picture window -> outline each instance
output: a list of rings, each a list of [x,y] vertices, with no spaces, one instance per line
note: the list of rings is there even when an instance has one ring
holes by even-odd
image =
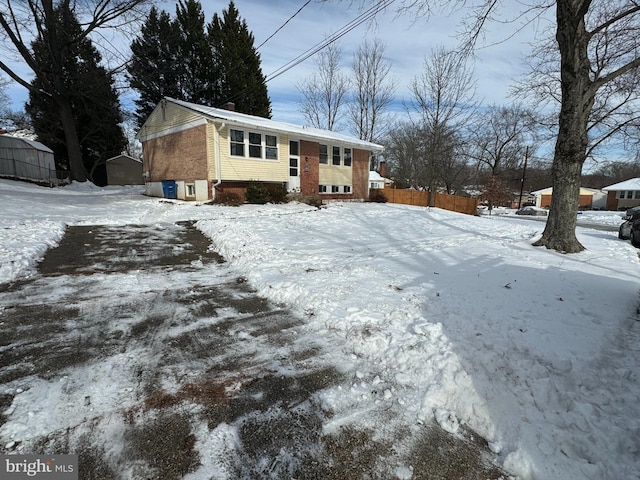
[[[229,129],[230,155],[233,156],[255,159],[278,160],[278,139],[276,135],[272,135],[255,132],[250,132],[242,130]]]

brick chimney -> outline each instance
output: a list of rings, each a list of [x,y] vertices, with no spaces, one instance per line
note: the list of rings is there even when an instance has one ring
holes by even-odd
[[[235,111],[235,103],[230,101],[223,104],[221,108],[230,111]]]
[[[386,162],[384,161],[380,161],[379,164],[379,174],[384,178],[386,175]]]

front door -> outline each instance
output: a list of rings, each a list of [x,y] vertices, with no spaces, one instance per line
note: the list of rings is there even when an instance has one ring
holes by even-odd
[[[295,141],[290,141],[290,146],[289,167],[290,177],[288,187],[288,191],[300,192],[300,165],[299,146],[299,142]]]

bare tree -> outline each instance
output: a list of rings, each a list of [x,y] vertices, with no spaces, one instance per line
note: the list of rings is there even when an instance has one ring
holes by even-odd
[[[534,244],[569,253],[578,252],[584,249],[575,236],[582,167],[593,145],[589,139],[590,131],[604,126],[604,120],[626,106],[632,97],[637,99],[637,86],[623,81],[625,77],[636,75],[640,62],[640,3],[631,0],[605,1],[598,2],[586,0],[557,0],[557,14],[556,37],[560,59],[560,82],[561,100],[553,167],[553,196],[548,220],[541,239]],[[623,124],[620,119],[613,121],[613,131],[622,128]],[[627,90],[619,88],[622,83],[628,84]]]
[[[348,108],[353,133],[361,139],[373,142],[379,135],[380,125],[384,123],[385,111],[391,103],[396,87],[396,83],[388,77],[391,65],[384,60],[385,46],[377,40],[370,42],[365,40],[355,52],[352,64],[353,78],[353,99]]]
[[[541,239],[534,244],[566,253],[580,252],[584,249],[575,236],[581,173],[584,163],[593,145],[589,138],[607,125],[615,133],[638,120],[615,118],[623,110],[622,106],[635,102],[637,90],[640,86],[635,80],[640,66],[640,3],[636,0],[533,0],[517,3],[524,9],[515,16],[520,23],[528,18],[534,18],[555,7],[555,42],[553,49],[559,60],[555,67],[559,75],[558,83],[551,85],[550,89],[560,100],[553,165],[553,196],[547,223]],[[400,5],[400,12],[427,16],[438,10],[464,10],[470,13],[461,30],[465,32],[462,52],[471,52],[482,35],[487,24],[495,20],[505,23],[505,18],[499,18],[501,8],[507,4],[513,8],[512,2],[502,2],[495,0],[404,0]],[[603,114],[591,115],[598,112],[608,112],[610,121],[605,122]],[[637,113],[640,108],[630,108]]]
[[[482,194],[483,199],[487,202],[490,214],[495,206],[500,206],[512,200],[513,198],[513,194],[505,183],[495,176],[491,174],[484,183],[484,188]]]
[[[479,165],[489,169],[491,175],[502,178],[503,174],[510,172],[514,172],[521,167],[525,157],[525,150],[534,140],[536,135],[531,113],[520,105],[502,106],[493,105],[478,115],[475,123],[470,134],[470,146],[468,153]]]
[[[342,54],[341,50],[337,44],[331,43],[324,49],[320,51],[315,61],[316,70],[311,77],[299,83],[297,87],[303,97],[300,103],[301,109],[305,118],[313,127],[334,130],[338,128],[339,114],[344,107],[349,86],[349,78],[341,72],[340,63]]]
[[[387,174],[395,180],[395,184],[400,188],[413,187],[419,187],[422,183],[422,170],[421,166],[424,162],[423,141],[424,136],[421,128],[417,125],[411,122],[404,122],[391,129],[385,137],[385,158],[387,166]]]
[[[21,74],[18,69],[11,66],[16,60],[30,69],[35,76],[42,80],[42,93],[46,94],[57,107],[64,132],[72,180],[86,181],[87,175],[83,163],[81,148],[70,99],[70,93],[66,87],[64,66],[70,51],[70,44],[59,44],[59,39],[64,37],[57,34],[56,10],[64,5],[71,10],[82,23],[81,31],[75,41],[79,41],[102,29],[109,28],[122,28],[124,24],[142,14],[137,10],[149,0],[89,0],[81,2],[74,2],[70,0],[0,0],[0,38],[3,38],[3,48],[0,52],[0,70],[4,71],[12,80],[29,90],[35,88],[25,75]],[[31,43],[37,37],[46,45],[49,55],[49,62],[46,66],[39,63],[34,55]]]
[[[462,152],[463,144],[456,136],[454,132],[443,132],[437,136],[442,140],[437,163],[431,160],[433,152],[430,140],[433,136],[425,126],[409,121],[405,121],[390,129],[384,139],[385,147],[385,159],[387,163],[388,172],[399,186],[420,189],[444,190],[450,194],[458,192],[469,178],[471,173],[466,157]]]
[[[474,112],[475,83],[472,70],[460,56],[443,48],[438,48],[432,52],[431,58],[425,60],[422,74],[414,79],[411,85],[412,100],[408,106],[409,113],[417,114],[418,118],[413,121],[419,123],[423,136],[423,162],[421,176],[423,185],[431,191],[437,186],[438,179],[443,177],[451,166],[457,160],[465,126]]]

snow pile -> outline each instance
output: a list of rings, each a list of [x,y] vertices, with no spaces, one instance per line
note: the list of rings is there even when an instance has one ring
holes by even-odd
[[[638,350],[630,339],[638,339],[638,324],[635,319],[639,265],[636,249],[616,238],[616,233],[579,229],[579,237],[588,251],[569,256],[530,246],[545,225],[525,220],[465,216],[449,212],[393,205],[331,204],[324,210],[293,216],[198,222],[198,226],[213,239],[217,247],[265,296],[305,311],[319,335],[337,331],[348,339],[362,377],[362,395],[380,379],[390,393],[418,420],[434,417],[444,429],[455,433],[461,421],[483,434],[496,452],[502,452],[506,469],[525,478],[627,478],[640,470],[638,455],[638,388],[631,388],[638,365]],[[346,396],[335,392],[330,401],[348,401]]]
[[[0,283],[27,274],[44,251],[60,239],[65,224],[151,223],[193,219],[239,275],[243,275],[262,296],[294,308],[308,319],[307,328],[328,342],[337,335],[347,341],[344,357],[355,374],[351,390],[329,389],[322,400],[337,412],[360,412],[355,421],[374,428],[382,420],[365,414],[384,401],[402,406],[407,421],[422,422],[434,419],[446,430],[455,434],[466,424],[485,437],[508,471],[522,479],[630,479],[640,477],[640,347],[640,325],[635,314],[640,284],[638,250],[617,238],[617,232],[578,227],[578,236],[587,251],[568,256],[530,246],[543,230],[545,223],[506,216],[475,217],[439,210],[388,204],[333,203],[319,210],[301,204],[231,207],[207,206],[145,198],[134,188],[100,189],[78,186],[48,189],[0,181],[3,215],[0,221]],[[621,221],[618,212],[593,212],[592,222],[616,227]],[[324,429],[329,431],[350,420],[339,415]],[[221,432],[220,445],[232,442],[233,432]]]

